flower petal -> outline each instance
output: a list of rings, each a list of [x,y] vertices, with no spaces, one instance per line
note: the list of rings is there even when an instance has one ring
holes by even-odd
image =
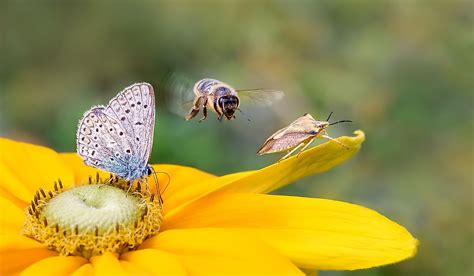
[[[47,249],[46,246],[36,241],[21,235],[0,235],[0,275],[10,275],[21,271],[30,265],[40,260],[48,257],[57,255],[57,253]]]
[[[130,262],[121,260],[120,263],[121,267],[125,270],[128,275],[138,276],[147,275],[145,276],[160,275],[158,274],[152,274],[135,265],[135,264]]]
[[[298,156],[293,156],[287,159],[256,171],[244,172],[224,176],[201,183],[193,189],[182,189],[173,199],[173,209],[168,211],[165,215],[165,220],[179,212],[179,209],[192,202],[211,194],[226,192],[267,193],[286,185],[299,179],[309,175],[324,172],[349,159],[358,152],[365,137],[364,133],[358,129],[355,137],[351,137],[343,136],[336,139],[348,147],[347,149],[332,141],[319,145],[303,152]]]
[[[1,197],[10,201],[20,208],[25,208],[28,204],[27,202],[32,199],[32,194],[30,190],[12,173],[10,169],[8,169],[0,160],[0,176],[1,174],[0,183],[0,197]]]
[[[136,266],[141,268],[146,271],[154,275],[187,275],[186,269],[174,255],[157,249],[143,249],[129,252],[122,255],[121,259],[132,263]]]
[[[186,182],[181,182],[179,183],[173,179],[173,183],[177,183],[180,188],[175,190],[173,193],[166,191],[164,195],[167,198],[164,198],[164,215],[166,218],[167,214],[172,214],[176,209],[181,207],[199,198],[204,195],[209,191],[212,191],[219,188],[224,183],[228,183],[233,180],[241,178],[244,175],[248,175],[253,173],[251,172],[242,172],[223,176],[219,177],[207,178],[194,177],[193,175],[189,175],[190,181]],[[190,184],[187,187],[186,184]]]
[[[175,255],[184,265],[190,274],[205,275],[303,275],[303,273],[286,258],[277,253],[272,249],[263,243],[251,237],[235,233],[235,231],[230,231],[219,229],[204,228],[202,229],[192,229],[170,230],[161,233],[142,244],[142,248],[154,248],[166,251]]]
[[[189,189],[193,187],[198,185],[203,181],[211,179],[216,178],[216,176],[191,167],[173,165],[165,164],[160,164],[158,165],[153,165],[154,170],[158,173],[160,188],[164,200],[165,208],[172,208],[172,206],[168,203],[179,191]],[[154,192],[154,182],[153,177],[149,178],[151,188]],[[159,174],[162,172],[169,175],[169,177],[163,174]]]
[[[85,165],[80,157],[75,153],[59,153],[60,157],[65,164],[73,171],[74,175],[74,184],[84,184],[88,182],[89,175],[95,179],[95,177],[98,172],[101,178],[105,178],[109,177],[110,173]]]
[[[0,196],[0,209],[2,213],[0,216],[0,234],[20,234],[22,228],[24,223],[25,215],[24,211],[16,205],[10,201]]]
[[[129,274],[126,271],[121,265],[116,255],[110,253],[106,253],[99,256],[90,257],[92,258],[90,260],[93,266],[95,275],[100,276],[104,275],[105,276],[111,275],[120,276],[125,276]]]
[[[74,271],[71,275],[72,276],[86,276],[93,275],[94,271],[94,269],[91,263],[86,263]]]
[[[4,192],[11,194],[23,201],[27,202],[31,200],[35,192],[41,187],[48,189],[52,188],[55,180],[61,179],[66,186],[73,184],[73,173],[62,161],[57,153],[52,150],[45,147],[20,142],[16,142],[5,138],[0,138],[0,171],[3,175],[0,179],[0,186]]]
[[[81,257],[71,256],[56,256],[43,259],[31,265],[23,271],[21,273],[22,276],[26,276],[31,275],[31,276],[42,275],[67,275],[71,273],[84,264],[88,262],[87,260]]]
[[[220,194],[189,206],[172,219],[165,221],[164,229],[213,227],[233,229],[240,233],[252,234],[265,241],[281,253],[287,256],[300,267],[312,269],[329,270],[355,269],[366,268],[397,262],[413,256],[416,252],[417,242],[405,228],[388,219],[375,211],[357,205],[331,200],[296,197],[253,194]]]
[[[152,166],[157,173],[159,184],[165,204],[163,209],[168,210],[173,209],[173,202],[172,198],[179,193],[180,190],[193,189],[193,187],[198,186],[201,182],[209,179],[216,178],[214,175],[190,167],[166,164],[161,164]],[[75,153],[62,153],[60,155],[63,161],[74,171],[75,179],[76,184],[87,183],[89,176],[95,176],[98,171],[101,177],[109,178],[109,173],[85,165],[78,155]],[[151,190],[155,192],[155,184],[154,177],[149,177],[148,182]]]

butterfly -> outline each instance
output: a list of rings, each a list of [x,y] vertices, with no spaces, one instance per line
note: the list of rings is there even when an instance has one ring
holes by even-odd
[[[77,152],[86,165],[110,172],[128,181],[141,180],[150,175],[154,170],[148,162],[152,148],[155,116],[155,103],[153,87],[147,83],[136,83],[125,88],[109,101],[106,106],[101,105],[93,107],[85,113],[79,123],[77,133]]]

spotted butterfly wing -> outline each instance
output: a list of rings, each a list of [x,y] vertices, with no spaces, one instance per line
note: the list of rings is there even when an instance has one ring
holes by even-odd
[[[153,139],[155,113],[154,88],[148,83],[137,83],[126,88],[108,102],[108,106],[97,106],[86,112],[80,121],[77,134],[77,151],[87,165],[108,171],[118,175],[128,180],[132,180],[143,177],[145,173],[152,147]]]

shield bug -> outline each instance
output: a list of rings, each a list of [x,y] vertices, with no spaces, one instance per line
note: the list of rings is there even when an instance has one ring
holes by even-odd
[[[269,137],[258,151],[257,154],[260,155],[278,152],[288,151],[288,153],[280,159],[280,161],[288,157],[299,148],[301,153],[303,151],[317,138],[324,138],[335,142],[347,149],[349,148],[342,143],[328,135],[326,130],[329,126],[344,122],[353,122],[349,120],[343,120],[331,123],[328,122],[332,114],[332,111],[326,120],[327,121],[319,121],[315,119],[309,114],[307,113],[294,121],[286,127],[279,130]]]

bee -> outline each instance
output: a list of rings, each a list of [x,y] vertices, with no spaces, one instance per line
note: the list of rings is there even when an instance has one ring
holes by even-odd
[[[311,115],[307,113],[294,121],[288,126],[279,130],[269,137],[258,151],[257,154],[260,155],[277,152],[288,151],[286,155],[282,157],[279,161],[284,160],[297,150],[300,149],[300,153],[306,149],[316,138],[324,138],[335,142],[347,149],[349,149],[346,145],[328,135],[326,130],[329,126],[344,122],[353,122],[349,120],[343,120],[331,123],[328,122],[332,114],[332,111],[326,120],[327,121],[319,121],[314,119]]]
[[[270,103],[274,100],[280,99],[283,95],[283,92],[275,90],[263,89],[257,89],[237,90],[228,84],[215,79],[205,78],[195,83],[193,89],[195,96],[192,107],[185,118],[187,121],[193,119],[199,112],[202,108],[203,117],[198,121],[200,122],[206,119],[208,114],[208,109],[215,113],[220,122],[224,117],[228,120],[235,119],[235,112],[238,111],[243,112],[240,108],[241,101],[240,97],[245,97],[265,105]]]

